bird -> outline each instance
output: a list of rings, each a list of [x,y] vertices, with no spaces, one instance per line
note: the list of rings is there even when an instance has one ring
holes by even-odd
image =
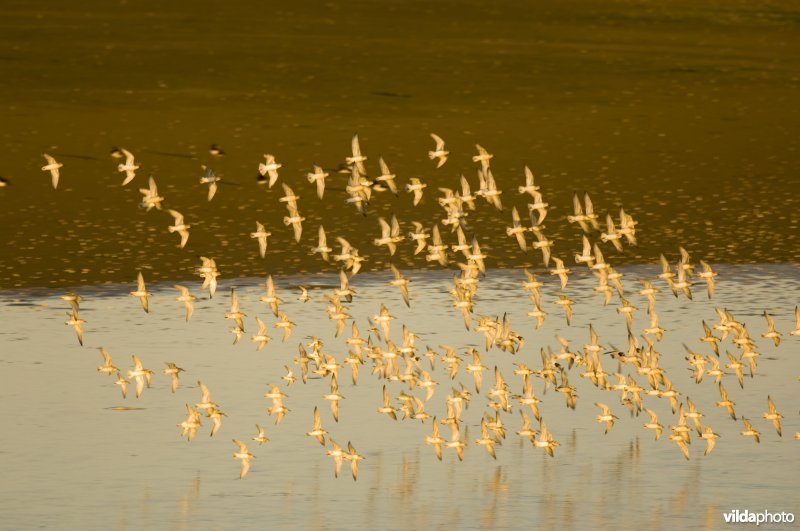
[[[109,352],[103,347],[99,347],[99,349],[103,358],[103,365],[97,367],[97,371],[101,373],[105,373],[109,375],[119,372],[119,369],[113,365],[111,356]]]
[[[431,138],[433,139],[436,145],[434,150],[428,151],[428,155],[431,160],[437,159],[437,163],[436,167],[437,169],[444,165],[448,158],[449,152],[445,150],[445,143],[443,139],[434,133],[430,133]]]
[[[185,303],[186,313],[185,319],[187,323],[190,319],[194,311],[194,302],[197,298],[189,292],[189,289],[184,286],[180,285],[173,285],[174,288],[180,291],[180,296],[175,299],[176,301]]]
[[[211,168],[206,166],[201,166],[204,171],[204,175],[200,179],[200,184],[207,184],[209,185],[207,199],[210,202],[215,195],[218,188],[217,182],[221,180],[214,172]]]
[[[374,184],[385,184],[392,193],[396,196],[398,195],[398,191],[397,186],[395,182],[396,175],[390,172],[389,168],[385,161],[384,161],[383,157],[379,157],[379,164],[381,171],[380,175],[374,178]]]
[[[781,334],[776,329],[774,320],[765,310],[763,314],[767,322],[768,328],[767,332],[761,334],[761,337],[773,340],[774,344],[776,347],[780,344],[781,338]]]
[[[795,329],[788,333],[791,336],[800,336],[800,306],[796,306],[794,311],[795,323]]]
[[[171,392],[174,394],[176,391],[179,384],[179,372],[185,372],[183,368],[178,367],[175,363],[171,362],[165,362],[167,368],[163,370],[164,374],[171,377]]]
[[[389,283],[390,285],[398,287],[400,290],[403,300],[407,307],[410,307],[410,300],[408,287],[409,281],[406,277],[404,277],[397,267],[393,264],[390,264],[390,268],[393,274],[394,278]]]
[[[224,150],[217,144],[211,144],[209,148],[209,153],[214,157],[224,157],[226,154]]]
[[[278,171],[283,165],[277,162],[274,156],[270,154],[264,154],[265,162],[259,164],[258,169],[260,176],[263,177],[269,176],[268,183],[268,187],[272,188],[279,178]]]
[[[506,228],[506,232],[509,237],[515,237],[520,248],[523,252],[527,250],[527,244],[524,235],[525,232],[527,232],[527,228],[523,227],[521,223],[519,214],[515,206],[512,209],[512,226]]]
[[[323,199],[325,188],[325,180],[330,174],[326,172],[320,167],[315,165],[314,164],[312,172],[307,173],[307,178],[310,184],[315,184],[318,198],[321,200]]]
[[[428,185],[424,183],[417,177],[412,177],[409,184],[406,184],[405,189],[408,193],[413,193],[414,197],[413,202],[413,206],[417,206],[421,200],[423,195],[423,191]]]
[[[713,296],[715,289],[715,278],[718,274],[717,272],[713,271],[711,267],[706,261],[700,260],[701,267],[703,268],[703,271],[698,273],[697,276],[702,279],[706,281],[707,287],[707,295],[709,299]]]
[[[271,339],[271,337],[267,335],[267,327],[265,323],[257,316],[255,318],[258,327],[258,331],[251,338],[252,342],[257,343],[257,351],[261,350]]]
[[[51,175],[51,180],[53,188],[57,189],[58,184],[60,175],[60,168],[64,166],[50,155],[45,152],[42,156],[44,157],[47,163],[46,165],[42,167],[42,171],[48,171]]]
[[[489,162],[493,155],[487,152],[487,150],[480,145],[476,144],[475,147],[479,154],[472,157],[473,162],[477,162],[481,164],[481,168],[485,173],[489,168]]]
[[[262,425],[256,423],[257,432],[258,432],[256,436],[251,439],[261,445],[269,441],[265,433],[265,430]]]
[[[706,449],[704,453],[705,456],[709,455],[713,449],[716,443],[716,439],[720,437],[718,434],[716,434],[710,426],[705,426],[701,435],[700,434],[700,438],[706,441]]]
[[[595,406],[601,409],[602,413],[596,417],[597,422],[601,423],[604,422],[606,423],[605,430],[605,434],[607,434],[613,426],[615,421],[619,418],[612,414],[609,407],[605,403],[596,402]]]
[[[147,291],[144,279],[142,273],[138,271],[137,280],[137,287],[136,291],[130,292],[130,296],[134,296],[139,298],[142,306],[145,312],[149,314],[149,304],[148,299],[151,295],[151,293]]]
[[[549,270],[550,274],[558,276],[560,280],[561,289],[563,290],[566,286],[568,281],[568,274],[571,272],[570,269],[566,268],[563,261],[556,257],[551,257],[555,264],[555,268]]]
[[[391,406],[391,399],[385,384],[384,384],[382,394],[383,398],[383,402],[381,407],[377,408],[377,412],[383,414],[390,416],[393,420],[397,420],[396,412],[396,408]]]
[[[778,412],[774,403],[770,396],[768,396],[768,407],[769,411],[762,414],[763,418],[772,422],[778,434],[778,435],[782,437],[781,421],[780,419],[784,417]]]
[[[250,460],[255,457],[252,453],[249,453],[245,443],[237,439],[233,439],[233,443],[238,447],[238,451],[233,454],[233,458],[241,460],[241,467],[239,477],[239,479],[243,479],[248,472],[250,467]]]
[[[739,433],[744,436],[749,436],[753,438],[756,443],[760,443],[760,432],[752,426],[748,419],[742,416],[742,419],[745,430]]]
[[[358,474],[358,462],[365,459],[365,457],[357,452],[353,445],[348,440],[348,451],[343,453],[343,456],[345,460],[349,461],[351,468],[351,473],[354,481],[357,480]]]
[[[286,226],[291,225],[293,229],[295,242],[299,242],[302,234],[302,223],[306,218],[301,216],[299,212],[296,207],[291,207],[293,206],[287,202],[287,208],[289,208],[289,216],[284,216],[283,221]]]
[[[487,424],[485,419],[481,419],[481,437],[475,440],[475,443],[481,446],[484,446],[489,454],[493,459],[497,459],[496,454],[495,445],[497,442],[494,438],[489,436],[489,428]]]
[[[200,403],[195,404],[195,408],[208,412],[212,409],[217,408],[218,404],[214,403],[211,399],[211,395],[210,391],[205,384],[200,381],[197,382],[201,392],[201,399]]]
[[[643,426],[648,429],[654,430],[655,434],[655,439],[658,440],[662,433],[663,429],[663,425],[658,422],[658,418],[655,412],[650,409],[644,409],[650,417],[650,421]]]
[[[326,262],[329,261],[329,255],[333,250],[327,244],[327,239],[324,227],[320,224],[318,231],[318,242],[317,246],[312,248],[311,251],[312,254],[319,254]],[[345,254],[345,250],[343,249],[341,254]]]
[[[124,400],[127,395],[127,385],[130,383],[125,378],[124,379],[120,373],[121,372],[117,372],[117,381],[114,382],[120,389]]]
[[[540,186],[535,186],[534,181],[534,177],[533,173],[526,164],[523,169],[525,177],[525,186],[519,186],[518,189],[519,194],[529,194],[535,199],[537,198],[534,194],[540,190]]]
[[[192,408],[189,404],[186,404],[187,418],[179,424],[177,426],[181,428],[181,437],[187,435],[188,442],[191,442],[195,436],[198,428],[202,426],[201,419],[201,413]]]
[[[431,435],[425,437],[425,443],[429,445],[433,445],[438,460],[442,461],[442,445],[448,442],[440,436],[439,427],[436,417],[434,417],[432,423],[432,431]]]
[[[224,314],[224,318],[228,320],[233,320],[238,327],[239,328],[244,329],[243,318],[247,316],[241,311],[239,299],[234,286],[231,289],[231,303],[229,311]]]
[[[118,165],[118,172],[125,173],[125,178],[122,183],[122,187],[128,184],[137,176],[135,172],[140,166],[135,164],[135,160],[133,154],[124,148],[120,149],[125,158],[125,162]]]
[[[167,211],[174,219],[174,225],[169,226],[168,229],[170,233],[177,232],[181,236],[180,248],[184,248],[189,238],[189,231],[190,225],[186,224],[184,220],[184,216],[180,213],[171,209]]]
[[[337,479],[341,469],[344,457],[344,452],[341,446],[332,439],[330,441],[333,449],[327,451],[327,456],[331,457],[334,461],[335,469],[334,467],[335,476]]]
[[[139,398],[145,386],[150,387],[153,371],[144,368],[142,362],[136,355],[131,355],[134,363],[134,368],[127,371],[127,377],[135,380],[136,386],[136,398]]]
[[[165,198],[159,195],[156,181],[151,174],[148,181],[148,188],[140,188],[139,191],[143,196],[140,204],[140,208],[145,208],[148,212],[154,208],[161,210],[161,204]]]
[[[264,258],[267,250],[268,238],[272,233],[265,230],[265,226],[261,222],[256,221],[256,231],[251,233],[250,234],[250,238],[258,240],[260,258]]]
[[[83,335],[84,337],[83,325],[87,322],[80,318],[77,311],[73,309],[66,314],[70,317],[65,323],[67,325],[73,326],[74,328],[80,345],[83,346]]]
[[[288,209],[290,213],[297,210],[297,202],[300,198],[300,196],[297,196],[293,191],[286,183],[282,183],[282,187],[284,191],[285,195],[279,198],[278,201],[286,204]]]
[[[717,407],[725,407],[727,411],[733,420],[737,420],[736,419],[734,408],[735,403],[730,400],[726,391],[721,382],[718,384],[721,400],[715,403]]]

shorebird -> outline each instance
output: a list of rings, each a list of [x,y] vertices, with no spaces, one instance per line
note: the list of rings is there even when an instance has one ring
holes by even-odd
[[[762,414],[763,418],[772,422],[778,434],[778,435],[782,437],[781,421],[780,419],[784,417],[777,410],[775,405],[770,396],[768,396],[768,405],[769,411]]]
[[[110,375],[114,374],[119,372],[119,369],[113,365],[111,356],[109,352],[103,347],[99,347],[99,349],[103,358],[103,365],[97,367],[97,371],[103,373]]]
[[[478,155],[472,157],[473,162],[477,162],[481,164],[481,168],[485,173],[489,168],[489,162],[493,155],[487,152],[487,150],[476,143],[475,147],[478,152]]]
[[[734,408],[735,403],[729,399],[728,395],[721,382],[718,384],[721,400],[715,403],[717,407],[725,407],[727,411],[733,420],[737,420],[736,419]]]
[[[291,225],[293,229],[295,241],[299,242],[301,237],[302,231],[302,223],[306,218],[301,216],[298,210],[287,203],[287,208],[289,208],[289,216],[284,216],[283,221],[284,225],[288,226]]]
[[[175,363],[171,362],[165,362],[167,368],[163,370],[164,374],[171,377],[171,392],[174,394],[176,391],[179,384],[179,372],[185,372],[183,368],[178,367]]]
[[[747,418],[742,417],[743,422],[745,430],[739,433],[742,435],[747,437],[748,436],[752,437],[756,443],[760,443],[760,433],[757,429],[753,428],[753,427]]]
[[[596,402],[595,406],[601,409],[602,413],[596,417],[597,422],[601,423],[604,422],[606,423],[605,430],[605,434],[607,434],[613,426],[615,420],[618,420],[618,417],[614,416],[611,412],[609,407],[605,403]]]
[[[351,473],[354,481],[357,480],[358,472],[358,465],[359,461],[365,459],[365,457],[357,452],[353,445],[348,441],[348,451],[343,453],[343,458],[350,463],[351,469]]]
[[[233,454],[233,458],[241,460],[241,467],[239,477],[240,480],[246,475],[249,470],[250,466],[250,460],[255,457],[253,454],[249,453],[245,443],[236,439],[233,439],[233,443],[238,446],[238,451]]]
[[[390,264],[390,268],[393,274],[394,279],[389,282],[390,285],[395,286],[399,288],[403,299],[407,307],[410,307],[410,300],[408,287],[409,281],[408,279],[404,277],[394,264]]]
[[[256,436],[251,439],[256,442],[260,445],[262,445],[267,442],[269,442],[269,438],[265,435],[265,430],[262,425],[256,423],[257,432],[258,432]]]
[[[327,456],[331,457],[334,461],[335,468],[334,470],[336,479],[340,473],[345,453],[340,445],[330,438],[332,449],[327,451]]]
[[[150,387],[153,371],[144,368],[140,359],[136,355],[131,355],[134,363],[134,368],[127,371],[127,377],[130,378],[135,379],[136,387],[136,398],[139,398],[145,386]]]
[[[534,184],[534,176],[532,172],[526,164],[524,167],[525,182],[525,186],[519,186],[518,189],[519,194],[530,194],[535,200],[536,196],[534,194],[540,190],[540,187]]]
[[[385,184],[392,193],[396,196],[398,195],[398,190],[395,182],[396,174],[391,173],[388,166],[382,157],[379,158],[379,165],[381,170],[381,174],[373,179],[376,185],[381,184]]]
[[[270,154],[264,154],[265,162],[259,164],[258,168],[260,176],[263,177],[269,176],[268,183],[268,187],[272,188],[277,181],[278,177],[278,169],[282,168],[282,164],[276,162],[275,157]]]
[[[425,437],[425,443],[429,445],[433,445],[437,457],[441,462],[442,458],[442,445],[448,442],[440,436],[439,428],[436,417],[434,417],[432,423],[432,431],[431,435]]]
[[[767,322],[768,328],[767,332],[761,334],[761,337],[773,340],[776,347],[780,344],[781,338],[781,334],[776,329],[774,320],[765,310],[763,315]]]
[[[261,350],[271,339],[271,337],[267,335],[267,327],[265,323],[257,316],[255,318],[258,326],[258,330],[255,335],[252,336],[251,339],[254,343],[257,343],[257,351]]]
[[[139,297],[143,308],[146,313],[149,313],[149,307],[148,298],[152,294],[146,290],[146,286],[141,272],[139,272],[137,276],[137,287],[136,291],[130,292],[130,296]]]
[[[238,295],[235,290],[235,287],[231,287],[231,303],[229,311],[224,314],[224,318],[227,320],[233,320],[238,328],[244,329],[243,318],[247,316],[241,311],[240,306]]]
[[[497,188],[496,182],[490,169],[487,168],[483,171],[479,170],[479,190],[474,194],[482,197],[496,208],[499,210],[503,210],[502,204],[500,196],[503,192]]]
[[[169,233],[178,232],[181,238],[180,247],[183,248],[189,240],[189,231],[190,225],[186,224],[184,220],[184,216],[180,213],[174,210],[168,210],[168,213],[173,217],[175,221],[174,225],[168,227]]]
[[[310,184],[315,184],[318,198],[321,200],[323,199],[325,188],[325,180],[330,174],[326,172],[319,166],[313,165],[313,171],[307,174],[307,178]]]
[[[368,157],[362,155],[357,133],[352,136],[351,145],[352,156],[346,158],[345,160],[347,165],[356,168],[360,175],[366,175],[366,170],[364,164]]]
[[[57,189],[58,184],[60,175],[60,168],[64,166],[53,158],[53,157],[46,153],[44,153],[43,156],[48,164],[42,167],[42,171],[50,172],[51,176],[51,180],[53,188]]]
[[[208,184],[208,190],[207,199],[210,203],[216,193],[218,187],[217,183],[221,180],[214,172],[211,168],[206,166],[202,166],[204,171],[204,175],[200,179],[200,184]]]
[[[431,132],[430,137],[435,141],[436,145],[435,149],[428,152],[428,155],[431,160],[437,159],[437,164],[436,168],[440,168],[447,160],[449,153],[450,152],[445,150],[445,143],[443,139],[437,135]]]
[[[87,322],[80,318],[77,311],[73,309],[66,314],[70,317],[65,323],[67,325],[73,326],[74,328],[80,345],[83,346],[83,324]]]
[[[414,194],[413,206],[417,206],[421,200],[423,195],[423,191],[428,185],[424,183],[418,178],[412,177],[409,184],[406,184],[405,189],[408,192]]]
[[[186,314],[185,319],[187,323],[192,315],[194,311],[194,302],[197,298],[189,292],[189,289],[181,285],[173,285],[174,288],[180,291],[180,296],[175,299],[176,301],[184,303],[186,308]]]
[[[187,414],[187,418],[179,424],[177,426],[181,428],[181,437],[188,435],[187,439],[190,443],[195,436],[198,428],[202,426],[201,420],[201,413],[195,410],[188,404],[186,404]]]
[[[713,296],[715,288],[715,277],[719,274],[712,270],[710,265],[704,261],[700,259],[700,263],[704,271],[698,273],[697,276],[702,279],[706,281],[707,287],[707,295],[709,299]]]
[[[555,447],[560,446],[558,442],[554,440],[552,436],[548,430],[544,421],[540,421],[540,425],[539,438],[533,441],[534,448],[543,448],[549,456],[553,457]]]
[[[217,408],[219,405],[213,402],[212,403],[210,390],[200,381],[198,381],[198,385],[200,389],[201,393],[201,399],[200,403],[196,403],[194,407],[207,413],[212,409]]]
[[[297,196],[293,191],[286,183],[282,183],[282,187],[284,191],[284,196],[279,198],[278,201],[286,204],[287,210],[291,213],[297,210],[297,202],[300,198],[300,196]]]
[[[527,232],[527,228],[523,227],[521,223],[519,214],[515,206],[512,209],[512,226],[506,228],[506,232],[509,237],[515,237],[519,246],[522,251],[527,251],[527,244],[524,235],[525,232]]]
[[[795,329],[790,332],[789,333],[790,336],[800,336],[800,306],[796,306],[795,309],[794,313],[795,319]]]
[[[136,175],[135,171],[140,168],[135,163],[134,155],[122,147],[121,151],[125,158],[125,162],[118,165],[118,172],[125,173],[125,178],[122,183],[122,187],[128,184],[134,179]]]
[[[161,204],[165,198],[159,195],[157,185],[155,179],[150,175],[148,182],[148,188],[140,188],[139,191],[143,196],[140,204],[140,208],[144,208],[149,212],[153,207],[161,211]]]
[[[705,426],[700,438],[706,441],[706,449],[704,453],[705,456],[709,455],[713,449],[716,443],[716,439],[720,437],[719,435],[714,432],[710,426]]]
[[[643,426],[648,429],[654,430],[655,434],[655,439],[658,440],[662,433],[663,429],[663,425],[658,422],[658,418],[655,412],[649,409],[644,409],[650,417],[650,421]]]
[[[259,253],[261,258],[264,258],[267,250],[268,238],[272,233],[265,230],[265,226],[256,220],[256,231],[249,234],[252,239],[257,239],[259,247]]]
[[[559,277],[561,287],[562,291],[566,286],[568,281],[568,275],[571,271],[565,267],[564,262],[560,259],[555,257],[551,257],[555,264],[555,268],[549,270],[550,275],[555,275]]]

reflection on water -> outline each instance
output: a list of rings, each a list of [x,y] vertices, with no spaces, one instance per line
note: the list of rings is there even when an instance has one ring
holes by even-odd
[[[565,408],[563,397],[534,381],[543,417],[560,445],[552,459],[515,435],[520,423],[518,412],[502,415],[508,432],[494,459],[472,441],[479,436],[488,383],[464,413],[470,440],[462,463],[446,448],[442,463],[424,443],[431,422],[395,421],[377,413],[383,383],[364,369],[356,387],[343,377],[340,422],[334,422],[322,397],[328,382],[317,378],[285,388],[290,412],[278,426],[266,414],[265,386],[277,382],[296,354],[296,343],[315,334],[339,360],[347,353],[343,337],[333,338],[333,325],[326,319],[320,290],[311,290],[315,300],[305,304],[295,301],[293,285],[333,285],[335,277],[281,277],[275,280],[286,312],[298,326],[287,344],[275,338],[259,353],[249,341],[233,346],[223,317],[230,300],[222,287],[214,299],[202,298],[188,324],[170,286],[152,285],[151,313],[146,315],[125,286],[83,290],[87,345],[82,349],[63,322],[64,303],[54,296],[7,292],[0,313],[4,326],[0,333],[0,397],[9,416],[0,435],[0,465],[5,473],[0,489],[1,528],[22,528],[33,522],[56,527],[208,529],[257,528],[268,524],[315,529],[364,528],[521,528],[533,521],[542,528],[722,528],[722,512],[734,508],[799,511],[793,464],[798,442],[791,437],[798,430],[796,378],[800,371],[796,339],[786,336],[778,348],[758,337],[766,329],[761,313],[767,308],[781,331],[791,330],[800,279],[797,266],[782,266],[720,266],[718,293],[711,302],[698,295],[693,302],[661,292],[657,304],[666,333],[658,347],[663,365],[683,398],[689,395],[721,438],[711,456],[702,457],[704,442],[693,435],[689,462],[665,436],[660,441],[619,403],[616,393],[604,393],[572,371],[579,398],[575,412]],[[567,327],[562,315],[554,310],[538,331],[525,315],[529,304],[519,287],[521,270],[491,270],[480,284],[475,314],[499,315],[508,311],[513,328],[523,334],[526,344],[516,356],[495,350],[483,354],[484,365],[500,368],[514,394],[521,389],[512,362],[539,368],[539,348],[553,344],[556,332],[579,346],[586,342],[589,322],[597,329],[602,344],[625,344],[625,320],[591,293],[592,278],[576,276],[566,290],[576,300],[574,325]],[[396,290],[387,290],[388,275],[360,274],[351,281],[357,292],[349,311],[361,326],[385,302],[397,319],[391,326],[395,337],[403,323],[420,336],[417,346],[451,344],[463,353],[468,344],[482,345],[478,332],[465,332],[460,316],[449,306],[447,273],[407,272],[412,281],[412,307],[406,310]],[[701,320],[714,321],[714,307],[726,307],[747,324],[762,354],[756,375],[740,389],[731,375],[724,378],[739,415],[749,417],[762,434],[761,445],[738,435],[742,427],[713,403],[719,399],[714,381],[692,382],[681,342],[703,352]],[[111,377],[96,373],[102,344],[123,371],[130,367],[129,356],[134,353],[157,374],[140,399],[123,400]],[[180,438],[176,425],[185,414],[184,404],[199,401],[198,379],[204,382],[227,415],[219,434],[210,439],[208,419],[192,443]],[[356,483],[346,467],[338,480],[323,447],[307,436],[314,406],[319,406],[328,435],[343,444],[350,440],[365,457]],[[270,443],[248,447],[256,456],[246,479],[240,482],[231,439],[251,440],[257,423],[264,424]],[[440,385],[425,410],[444,418],[444,396],[461,381],[472,389],[471,377],[462,372],[451,382],[440,361],[431,375]],[[263,287],[261,278],[236,281],[249,328],[255,315],[272,317],[257,301]],[[785,416],[782,439],[761,416],[769,393]],[[594,401],[605,401],[620,418],[607,436],[595,420]],[[187,370],[174,397],[160,369],[170,360]],[[645,398],[665,426],[677,422],[665,400]],[[657,266],[622,269],[630,291],[636,278],[655,276]],[[556,288],[548,282],[542,297],[549,305],[556,296]],[[643,309],[634,320],[634,330],[648,325]],[[387,382],[393,397],[408,386]],[[115,411],[108,408],[125,405],[145,408],[138,411]],[[610,359],[605,370],[617,371]]]

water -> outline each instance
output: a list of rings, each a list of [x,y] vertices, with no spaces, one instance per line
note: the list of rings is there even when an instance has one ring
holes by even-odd
[[[724,528],[722,513],[733,508],[798,512],[795,432],[800,430],[797,414],[798,338],[788,336],[800,286],[800,271],[796,265],[719,266],[718,291],[710,302],[697,285],[693,302],[661,291],[656,304],[666,336],[657,346],[663,366],[684,400],[688,395],[721,438],[711,455],[703,458],[704,443],[693,434],[689,462],[665,436],[658,442],[642,427],[647,415],[631,418],[615,392],[599,391],[574,368],[568,374],[579,395],[576,411],[565,408],[564,397],[533,378],[542,414],[559,445],[552,459],[515,435],[521,423],[517,411],[502,415],[508,432],[495,460],[474,443],[493,378],[488,370],[480,395],[463,369],[451,383],[440,360],[431,375],[440,384],[425,410],[442,419],[445,395],[460,381],[473,390],[471,405],[464,415],[470,439],[463,463],[447,448],[441,463],[424,441],[432,422],[394,421],[376,412],[385,382],[393,397],[408,386],[370,376],[370,362],[362,366],[358,386],[351,385],[348,368],[339,369],[342,401],[338,424],[321,395],[328,391],[327,378],[286,386],[279,378],[297,353],[297,343],[314,334],[324,341],[324,350],[340,360],[346,355],[345,335],[335,338],[321,298],[338,280],[329,274],[275,278],[282,307],[297,326],[287,343],[282,343],[269,309],[257,302],[264,279],[242,279],[223,284],[213,299],[201,298],[189,323],[170,285],[152,285],[151,314],[144,314],[137,300],[126,295],[134,284],[82,289],[81,316],[87,320],[85,346],[80,348],[70,327],[64,326],[65,303],[48,291],[5,291],[0,309],[0,399],[7,414],[1,436],[0,528],[183,529],[253,529],[268,526],[317,529],[378,528],[545,528]],[[526,314],[529,302],[520,288],[522,270],[489,270],[477,293],[475,315],[510,316],[512,326],[526,341],[517,356],[494,349],[484,353],[482,335],[465,331],[461,316],[449,305],[450,274],[410,270],[412,304],[407,310],[387,274],[360,274],[351,281],[357,293],[349,311],[366,336],[369,317],[385,302],[393,315],[392,338],[399,344],[402,323],[418,334],[417,347],[451,345],[463,354],[468,346],[478,347],[488,368],[499,367],[515,394],[522,390],[512,362],[540,368],[539,347],[556,345],[556,332],[572,341],[573,351],[588,341],[588,323],[597,329],[602,345],[625,346],[625,320],[591,292],[592,277],[576,274],[565,291],[576,301],[574,322],[568,327],[557,305],[555,280],[541,274],[546,321],[538,331]],[[722,379],[740,415],[748,417],[761,432],[761,444],[738,435],[743,426],[714,405],[719,392],[709,377],[695,385],[684,359],[683,341],[704,354],[701,321],[715,322],[714,307],[726,308],[748,326],[761,354],[756,375],[740,388],[732,374]],[[338,480],[324,448],[308,436],[314,406],[319,406],[324,426],[338,443],[350,441],[365,457],[356,483],[345,466]],[[98,347],[105,346],[122,372],[131,367],[130,354],[136,354],[155,374],[152,388],[123,400],[112,380],[94,369],[102,362]],[[185,405],[200,402],[197,380],[202,380],[227,416],[219,433],[211,439],[208,418],[192,443],[180,438],[176,425],[185,417]],[[634,331],[649,324],[635,279],[655,277],[657,265],[623,268],[625,288],[637,310]],[[234,346],[224,316],[233,284],[240,295],[248,331],[242,342]],[[281,384],[290,412],[277,427],[265,411],[267,383]],[[255,457],[248,477],[239,482],[232,438],[244,440]],[[257,314],[269,325],[273,340],[260,352],[248,341]],[[782,439],[761,416],[769,393],[784,416]],[[595,401],[606,402],[620,418],[607,436],[596,420]],[[174,397],[161,370],[167,360],[187,369]],[[773,315],[784,340],[777,348],[759,335],[766,329],[763,310]],[[666,399],[644,398],[665,426],[677,423]],[[261,447],[251,441],[257,423],[263,424],[271,441]],[[314,300],[304,304],[296,300],[298,284],[309,286]],[[616,362],[603,355],[604,369],[616,373]],[[199,283],[188,281],[193,292],[200,296]],[[120,405],[142,409],[113,410]],[[723,348],[736,351],[727,339]]]

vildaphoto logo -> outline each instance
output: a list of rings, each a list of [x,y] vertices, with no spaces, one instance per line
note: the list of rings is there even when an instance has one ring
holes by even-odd
[[[777,523],[792,523],[796,520],[794,514],[790,512],[770,512],[766,510],[758,512],[753,512],[746,509],[744,510],[734,509],[728,512],[722,514],[726,523],[749,523],[759,525],[763,523],[768,523],[772,524]]]

